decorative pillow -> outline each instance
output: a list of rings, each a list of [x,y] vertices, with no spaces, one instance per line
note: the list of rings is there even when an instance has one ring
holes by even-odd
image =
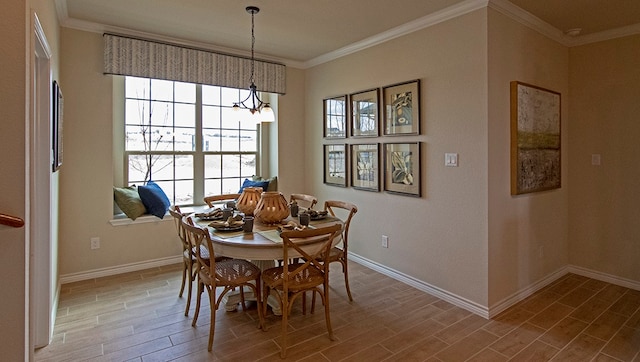
[[[264,191],[268,191],[269,183],[269,181],[254,181],[247,179],[245,179],[238,193],[242,193],[245,187],[261,187]]]
[[[162,219],[165,215],[171,203],[164,191],[153,181],[148,181],[146,185],[138,187],[138,193],[148,213]]]
[[[146,209],[141,199],[135,186],[121,188],[113,187],[114,193],[114,199],[119,208],[130,218],[134,220],[138,217],[146,213]]]
[[[277,175],[265,180],[260,176],[253,175],[252,178],[253,181],[268,181],[269,183],[268,189],[263,191],[276,191],[278,190],[277,185]]]

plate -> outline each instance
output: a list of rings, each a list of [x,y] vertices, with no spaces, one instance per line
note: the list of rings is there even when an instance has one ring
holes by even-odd
[[[242,229],[244,224],[245,223],[241,221],[232,223],[231,225],[225,225],[225,222],[219,221],[214,221],[208,225],[212,227],[218,231],[237,231]]]
[[[328,213],[327,211],[319,211],[312,210],[305,212],[310,215],[310,220],[319,220],[323,219],[327,217]]]
[[[213,215],[215,216],[200,216],[196,215],[197,218],[204,221],[209,221],[220,220],[222,219],[222,215],[220,214],[219,216]]]
[[[216,231],[227,232],[234,231],[238,231],[243,229],[243,225],[239,225],[239,226],[234,225],[234,226],[225,227],[223,226],[212,226]]]
[[[209,221],[218,220],[222,219],[222,210],[217,208],[215,208],[200,213],[196,213],[194,216],[199,219],[205,221]]]

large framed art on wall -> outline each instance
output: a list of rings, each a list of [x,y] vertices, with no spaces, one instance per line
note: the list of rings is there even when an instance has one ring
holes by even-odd
[[[515,195],[561,188],[561,95],[557,92],[513,80],[510,85],[511,95],[511,194]]]

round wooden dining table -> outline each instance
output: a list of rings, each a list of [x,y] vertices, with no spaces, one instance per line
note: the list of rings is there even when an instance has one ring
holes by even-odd
[[[263,270],[274,267],[276,260],[282,259],[283,253],[283,244],[278,232],[278,225],[265,225],[254,220],[253,232],[235,231],[218,231],[208,225],[210,221],[200,220],[196,218],[196,222],[202,227],[206,226],[209,231],[214,251],[216,257],[221,256],[249,260]],[[341,219],[328,215],[324,218],[310,221],[309,227],[315,228],[329,226],[339,223],[344,226]],[[228,311],[235,311],[240,301],[240,292],[226,294],[225,309]],[[273,298],[268,301],[275,315],[281,315],[279,303]],[[245,300],[256,300],[253,294],[248,288],[245,292]],[[290,217],[282,221],[282,225],[290,221],[298,222],[297,218]],[[341,237],[334,239],[334,246],[340,242]],[[290,253],[291,258],[297,256]]]

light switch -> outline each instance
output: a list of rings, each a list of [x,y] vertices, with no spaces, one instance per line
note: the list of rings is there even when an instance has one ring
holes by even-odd
[[[592,154],[591,157],[591,164],[595,166],[597,166],[601,165],[601,155],[599,154]]]
[[[448,167],[458,167],[458,154],[456,153],[445,153],[445,166]]]

